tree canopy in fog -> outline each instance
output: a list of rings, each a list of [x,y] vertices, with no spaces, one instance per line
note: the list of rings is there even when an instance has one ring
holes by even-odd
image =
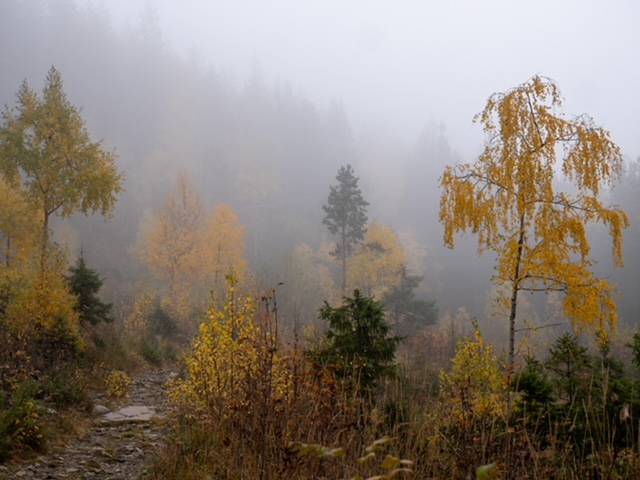
[[[444,242],[453,249],[455,233],[470,230],[477,236],[479,253],[489,249],[497,253],[496,283],[508,286],[510,295],[502,300],[503,308],[509,312],[509,365],[514,363],[514,339],[518,293],[522,291],[564,292],[564,313],[578,328],[591,327],[604,334],[607,324],[614,328],[617,320],[616,305],[612,297],[614,288],[608,280],[593,276],[586,225],[593,221],[608,226],[613,242],[613,257],[616,265],[622,266],[622,229],[628,226],[627,215],[618,207],[606,207],[601,198],[601,188],[614,182],[622,173],[623,159],[619,149],[611,140],[609,132],[596,126],[590,117],[582,116],[567,121],[561,113],[562,101],[557,83],[537,75],[527,82],[506,92],[491,96],[484,111],[474,118],[484,126],[486,137],[484,150],[476,162],[447,167],[441,179],[442,191],[440,218],[444,226]],[[560,173],[575,184],[576,193],[557,191],[554,180]]]
[[[470,129],[470,118],[490,93],[539,71],[558,77],[571,101],[565,105],[568,112],[588,111],[607,127],[626,155],[637,156],[633,123],[638,97],[636,69],[621,55],[597,55],[601,46],[633,45],[632,15],[619,15],[631,7],[613,4],[601,9],[561,7],[550,17],[543,8],[528,12],[508,47],[519,51],[506,68],[500,57],[479,54],[504,45],[506,17],[522,18],[518,9],[496,11],[469,1],[475,20],[461,18],[447,29],[439,13],[457,14],[454,4],[425,2],[407,8],[391,3],[302,2],[277,11],[270,5],[252,5],[257,16],[246,15],[242,1],[225,4],[198,1],[189,5],[161,0],[116,0],[105,2],[78,0],[32,2],[8,0],[0,3],[0,98],[11,107],[23,79],[38,92],[52,63],[63,74],[68,100],[80,110],[91,137],[104,139],[103,149],[119,153],[115,163],[126,176],[113,219],[105,223],[100,216],[51,221],[56,239],[76,253],[83,243],[87,260],[105,275],[105,296],[130,295],[135,284],[150,273],[141,257],[129,254],[147,214],[159,211],[180,170],[187,169],[207,211],[221,202],[230,206],[245,229],[245,253],[249,269],[277,282],[285,268],[282,262],[300,245],[309,245],[315,253],[331,234],[322,223],[328,187],[341,165],[353,165],[370,205],[367,215],[393,227],[401,239],[414,238],[424,255],[418,258],[406,248],[410,273],[425,277],[420,289],[437,300],[443,313],[467,306],[473,315],[482,316],[486,308],[491,259],[477,257],[469,239],[458,241],[454,253],[444,249],[436,226],[439,195],[437,180],[445,165],[467,161],[480,147],[481,129]],[[598,230],[592,245],[599,272],[617,281],[623,294],[618,301],[624,319],[636,320],[637,302],[634,293],[640,256],[627,255],[625,270],[615,271],[607,264],[605,234]],[[541,42],[549,48],[568,32],[587,43],[579,53],[569,57],[537,43],[533,52],[527,39],[543,18],[550,26]],[[624,178],[629,188],[612,191],[628,211],[633,202],[632,176]],[[581,35],[597,22],[602,32],[616,24],[616,35]],[[636,229],[628,229],[625,244],[633,246]],[[318,43],[318,33],[331,30],[334,35]],[[18,242],[18,224],[10,235]],[[11,243],[12,256],[19,243]]]
[[[113,0],[0,0],[0,129],[0,464],[0,476],[54,478],[74,470],[79,478],[99,468],[103,475],[171,479],[195,478],[388,478],[411,471],[416,478],[543,478],[640,477],[640,438],[633,432],[640,405],[636,371],[625,372],[624,357],[640,358],[640,333],[633,334],[640,310],[640,169],[637,118],[640,107],[640,70],[635,63],[640,3],[538,0],[535,5],[497,0],[374,2],[366,0],[238,1]],[[78,448],[77,441],[109,447],[123,440],[118,423],[100,423],[97,434],[73,426],[103,394],[162,406],[161,385],[169,387],[172,414],[130,437],[135,452],[114,466],[94,448]],[[536,72],[554,75],[570,100],[564,101],[555,82],[540,76],[507,91]]]
[[[14,184],[22,182],[27,198],[40,210],[43,220],[43,232],[42,251],[46,248],[49,236],[49,219],[54,213],[67,217],[78,211],[86,214],[99,211],[106,216],[113,211],[117,197],[122,189],[123,176],[116,168],[114,154],[103,150],[99,142],[92,141],[78,109],[67,100],[60,72],[53,67],[48,72],[41,98],[30,88],[28,82],[24,81],[17,95],[17,106],[13,109],[6,108],[3,117],[4,122],[0,130],[0,170],[5,179]]]

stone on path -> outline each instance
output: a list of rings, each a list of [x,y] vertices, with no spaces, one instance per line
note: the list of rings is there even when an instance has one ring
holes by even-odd
[[[105,413],[102,417],[102,421],[110,423],[127,422],[146,422],[151,420],[155,416],[156,412],[155,408],[146,406],[128,406],[114,412]]]
[[[103,405],[95,405],[93,408],[93,410],[94,414],[99,415],[104,415],[108,413],[110,413],[110,409]]]

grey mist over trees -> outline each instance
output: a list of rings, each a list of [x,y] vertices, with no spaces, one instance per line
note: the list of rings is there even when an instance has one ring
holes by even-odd
[[[148,478],[392,478],[411,469],[415,478],[640,478],[638,419],[640,415],[640,138],[637,125],[640,102],[638,2],[458,0],[454,2],[343,0],[0,0],[0,319],[0,464],[0,476],[44,478],[99,471]],[[126,432],[134,452],[114,466],[99,453],[123,440],[121,425],[87,418],[106,408],[135,405],[141,400],[167,406],[165,419]],[[106,407],[91,410],[94,399]]]
[[[419,286],[408,290],[428,321],[465,307],[473,317],[486,318],[495,300],[490,281],[494,259],[477,257],[474,238],[459,239],[453,252],[444,247],[438,217],[440,194],[438,180],[446,166],[471,162],[482,152],[482,130],[471,122],[493,92],[504,91],[538,74],[551,76],[563,90],[565,112],[572,116],[586,112],[611,133],[629,167],[618,188],[601,193],[627,211],[632,226],[624,232],[625,269],[614,270],[608,262],[610,254],[607,231],[589,230],[596,272],[617,282],[623,297],[617,300],[622,321],[636,324],[640,301],[636,294],[639,271],[637,208],[639,197],[637,163],[640,148],[635,119],[640,108],[640,73],[634,60],[640,39],[635,23],[640,7],[628,1],[605,5],[577,2],[539,1],[534,9],[491,2],[286,2],[124,1],[54,0],[38,2],[7,0],[0,2],[0,104],[12,107],[24,80],[34,92],[41,92],[52,65],[62,77],[68,102],[78,108],[92,142],[115,154],[114,163],[125,178],[111,220],[98,215],[51,219],[55,240],[76,255],[83,244],[86,261],[104,280],[102,291],[108,303],[130,295],[143,280],[156,286],[164,280],[147,267],[138,239],[157,218],[182,170],[207,213],[220,203],[230,206],[244,229],[245,258],[262,285],[285,284],[278,290],[284,321],[311,323],[331,291],[332,273],[325,271],[328,251],[337,239],[323,222],[329,191],[340,168],[350,164],[357,177],[368,220],[391,226],[401,240],[406,257],[405,281],[422,277]],[[566,48],[580,38],[580,46],[569,56]],[[391,291],[400,299],[402,285]]]

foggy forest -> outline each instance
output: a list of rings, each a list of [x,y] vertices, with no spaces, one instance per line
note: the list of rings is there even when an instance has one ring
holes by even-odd
[[[136,478],[638,478],[640,471],[639,417],[640,147],[634,122],[640,103],[637,92],[638,66],[631,53],[620,70],[585,78],[586,74],[609,68],[608,57],[639,44],[637,32],[619,33],[592,56],[599,65],[572,72],[585,58],[558,44],[548,64],[507,44],[504,57],[465,70],[461,52],[476,40],[438,36],[438,6],[399,2],[395,10],[382,2],[299,6],[289,2],[239,2],[236,6],[187,0],[181,8],[167,1],[0,0],[0,316],[0,478],[43,474],[37,459],[81,440],[96,420],[96,403],[113,411],[133,403],[131,389],[149,375],[165,374],[163,417],[152,421],[163,437],[141,455],[144,471],[124,468],[119,474]],[[420,58],[417,50],[396,50],[398,39],[423,42],[414,9],[430,32],[434,57]],[[573,46],[580,22],[596,18],[581,12],[572,24],[563,6],[549,28],[564,25],[567,43]],[[490,3],[477,22],[504,15],[505,36],[514,34],[518,20]],[[632,18],[638,7],[622,0],[602,16]],[[82,467],[67,464],[78,476],[46,478],[117,478],[98,462],[96,477],[83,476]],[[354,22],[352,44],[340,44],[347,19]],[[456,31],[460,35],[477,7],[461,2],[470,11]],[[249,40],[244,23],[264,27]],[[598,46],[604,33],[584,28]],[[531,211],[521,205],[533,194]]]

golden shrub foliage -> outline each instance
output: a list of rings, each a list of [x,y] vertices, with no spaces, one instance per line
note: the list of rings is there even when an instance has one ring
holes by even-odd
[[[456,352],[452,362],[452,370],[448,373],[442,370],[440,374],[440,396],[451,415],[447,417],[447,421],[461,422],[479,418],[487,415],[502,417],[506,415],[508,407],[508,380],[496,357],[493,353],[493,347],[485,343],[478,329],[476,327],[473,338],[467,337],[458,342]]]
[[[174,382],[169,393],[171,399],[186,411],[219,417],[227,417],[234,412],[250,411],[253,405],[251,400],[262,390],[266,391],[272,405],[283,401],[291,394],[292,376],[287,364],[275,352],[275,339],[273,333],[259,325],[257,321],[258,310],[256,298],[249,294],[238,294],[236,290],[237,280],[229,274],[226,300],[221,308],[210,310],[206,321],[201,324],[199,333],[194,340],[191,351],[185,356],[186,378]]]
[[[575,328],[592,327],[601,332],[608,326],[614,328],[617,320],[616,307],[612,297],[615,288],[606,280],[595,278],[591,270],[590,249],[585,226],[592,221],[607,226],[612,238],[612,254],[615,265],[622,266],[622,229],[628,226],[628,218],[620,208],[604,206],[600,198],[601,187],[613,184],[623,171],[623,158],[619,149],[611,140],[609,132],[595,125],[591,117],[581,116],[567,121],[561,112],[562,99],[557,85],[551,80],[536,76],[526,83],[505,93],[495,94],[490,98],[485,109],[473,119],[483,124],[487,140],[483,151],[476,162],[447,167],[440,180],[443,189],[439,217],[444,226],[444,242],[453,248],[455,233],[469,231],[477,236],[479,253],[489,249],[497,253],[496,283],[508,285],[514,295],[504,300],[514,306],[518,291],[564,291],[564,314],[573,320]],[[575,193],[557,192],[554,180],[560,173],[576,187]]]
[[[66,268],[66,260],[61,252],[53,250],[48,253],[42,272],[40,265],[36,265],[34,261],[21,264],[20,268],[0,269],[0,285],[4,284],[8,287],[7,291],[9,300],[6,306],[5,317],[11,329],[30,335],[38,331],[49,331],[63,325],[68,334],[75,336],[80,345],[81,341],[78,313],[73,308],[76,300],[67,286],[63,273]]]
[[[113,370],[105,379],[106,392],[108,397],[113,398],[120,398],[125,397],[129,393],[132,383],[133,383],[130,377],[124,372]]]

